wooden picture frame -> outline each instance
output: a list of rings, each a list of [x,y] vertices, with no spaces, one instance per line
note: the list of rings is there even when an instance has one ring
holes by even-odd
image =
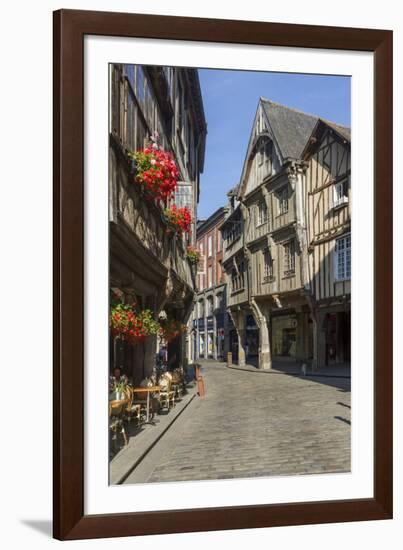
[[[62,540],[277,526],[383,519],[392,518],[392,183],[392,31],[381,30],[222,20],[68,10],[54,12],[54,341],[54,536]],[[374,129],[374,258],[374,373],[375,393],[374,412],[374,498],[328,501],[143,512],[85,516],[84,511],[84,174],[84,87],[83,44],[85,35],[100,35],[312,48],[366,51],[374,53],[374,90],[375,94]]]

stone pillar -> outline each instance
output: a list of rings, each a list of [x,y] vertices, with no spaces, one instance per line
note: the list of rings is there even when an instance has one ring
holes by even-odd
[[[263,315],[260,321],[259,330],[259,369],[272,369],[272,358],[271,354],[269,332],[267,316]]]
[[[316,314],[313,318],[313,369],[317,370],[326,365],[326,331],[324,326],[325,314],[326,313],[322,312],[316,311]]]
[[[237,333],[238,339],[238,366],[245,366],[246,362],[245,350],[244,345],[246,334],[246,321],[245,316],[242,310],[233,311],[229,310],[235,328]]]
[[[253,298],[251,303],[252,309],[255,320],[259,329],[259,369],[272,369],[272,360],[270,344],[269,325],[269,310],[267,306],[257,303]]]
[[[239,317],[243,317],[239,324],[239,328],[237,328],[238,340],[238,366],[245,366],[246,364],[246,357],[244,345],[245,340],[246,336],[245,319],[241,312],[239,316]]]

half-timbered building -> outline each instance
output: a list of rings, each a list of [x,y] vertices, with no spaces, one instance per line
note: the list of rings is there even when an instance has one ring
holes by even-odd
[[[155,319],[163,310],[168,318],[186,323],[192,308],[195,284],[194,271],[187,257],[187,245],[195,242],[195,230],[200,174],[203,169],[206,126],[198,74],[196,69],[132,65],[110,64],[109,175],[109,226],[110,260],[109,270],[111,294],[118,296],[126,303],[136,303],[139,308],[152,310]],[[178,187],[174,201],[178,207],[187,206],[194,219],[191,235],[169,235],[163,213],[163,205],[146,199],[139,186],[133,184],[134,173],[129,153],[143,148],[157,132],[160,147],[172,154],[180,174]],[[142,345],[131,345],[111,336],[110,355],[110,367],[119,366],[137,383],[150,374],[155,362],[156,338],[147,338]],[[168,345],[171,366],[178,366],[184,359],[185,342],[177,340]]]
[[[351,296],[351,192],[350,169],[350,129],[319,119],[303,153],[304,159],[307,163],[306,178],[305,209],[308,244],[308,265],[314,329],[314,359],[317,366],[333,364],[347,364],[350,360]]]
[[[342,224],[345,194],[348,184],[339,174],[334,176],[338,180],[332,189],[341,204],[329,213],[322,208],[308,218],[308,201],[313,199],[313,195],[308,195],[307,177],[312,178],[312,167],[307,162],[314,164],[311,155],[322,125],[317,117],[262,98],[258,104],[239,185],[236,192],[236,207],[230,209],[223,225],[224,247],[223,265],[226,272],[228,293],[227,304],[238,335],[239,364],[245,363],[245,352],[251,354],[246,335],[251,316],[257,326],[258,344],[258,364],[260,368],[272,368],[272,361],[312,361],[314,365],[324,364],[324,358],[317,356],[318,349],[314,343],[317,304],[312,298],[318,284],[323,284],[323,273],[313,273],[312,242],[315,231],[307,225],[315,222],[319,232],[319,215],[321,232],[331,223],[323,217],[334,216]],[[340,251],[342,246],[349,246],[348,238],[337,245]],[[321,269],[317,262],[314,269]],[[319,182],[311,185],[326,185]],[[343,282],[345,290],[349,284]],[[310,176],[306,175],[307,165]]]

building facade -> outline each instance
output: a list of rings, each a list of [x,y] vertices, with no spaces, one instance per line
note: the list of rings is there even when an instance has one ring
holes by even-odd
[[[211,358],[223,360],[227,352],[227,340],[228,334],[226,308],[226,287],[222,265],[222,236],[220,228],[225,216],[225,211],[223,207],[214,212],[207,220],[199,223],[197,230],[196,246],[200,253],[200,259],[197,272],[197,291],[192,319],[192,358],[196,360],[200,358]]]
[[[318,357],[319,349],[317,344],[318,326],[316,322],[318,305],[312,298],[316,274],[313,270],[311,241],[315,233],[314,226],[320,216],[322,220],[321,228],[330,225],[322,219],[329,214],[323,208],[308,216],[309,192],[307,185],[307,170],[311,162],[310,174],[314,164],[312,148],[306,148],[307,144],[316,142],[314,132],[318,132],[318,117],[313,116],[261,98],[257,108],[240,181],[223,225],[224,249],[223,265],[226,273],[228,288],[227,304],[237,335],[236,349],[240,365],[245,363],[246,355],[251,356],[251,348],[257,348],[256,362],[261,369],[272,368],[272,362],[311,362],[317,367],[324,364],[323,353]],[[250,333],[254,322],[255,328],[252,347]]]
[[[350,362],[351,334],[351,176],[350,159],[351,141],[349,129],[319,119],[302,155],[307,162],[306,177],[305,209],[308,243],[308,264],[314,333],[314,357],[316,365],[346,364]]]
[[[117,297],[126,304],[135,303],[138,308],[151,310],[155,320],[163,312],[166,317],[185,324],[191,312],[195,286],[195,273],[187,257],[187,246],[195,241],[195,224],[199,191],[200,174],[203,169],[206,125],[197,70],[182,68],[110,64],[109,178],[109,225],[110,259],[109,267],[111,300]],[[192,231],[188,234],[170,234],[164,212],[165,203],[147,198],[139,185],[135,185],[136,168],[131,160],[130,153],[144,148],[149,142],[151,136],[158,136],[159,147],[172,154],[179,172],[179,183],[174,197],[168,201],[180,207],[186,204],[192,216]],[[157,337],[149,337],[140,345],[130,345],[118,338],[110,336],[110,367],[120,366],[137,383],[151,372],[155,364]],[[172,366],[179,366],[185,359],[184,336],[169,344],[168,351]]]

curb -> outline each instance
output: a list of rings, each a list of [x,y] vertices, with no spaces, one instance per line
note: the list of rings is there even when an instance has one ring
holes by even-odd
[[[151,450],[163,436],[167,431],[186,409],[197,395],[196,392],[189,400],[186,404],[182,409],[164,429],[158,436],[145,450],[129,469],[129,470],[122,475],[113,485],[119,485],[123,483],[129,476],[134,470],[143,460]]]
[[[290,376],[298,377],[303,378],[312,378],[319,377],[330,378],[334,378],[351,379],[351,376],[345,375],[335,375],[318,373],[308,373],[305,375],[298,373],[291,373],[278,371],[270,369],[266,370],[255,368],[256,369],[234,366],[230,366],[226,365],[228,369],[244,371],[245,372],[251,372],[265,374],[269,374],[273,375],[274,374]]]

